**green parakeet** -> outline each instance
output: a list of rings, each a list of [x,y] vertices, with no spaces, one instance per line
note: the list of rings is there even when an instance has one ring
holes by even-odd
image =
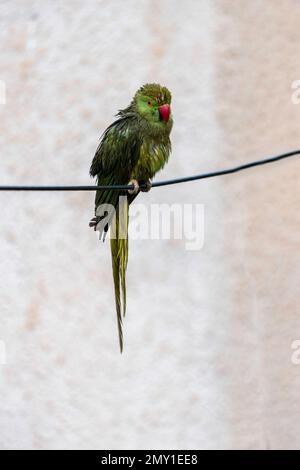
[[[157,172],[162,169],[168,160],[171,149],[170,134],[173,122],[171,112],[171,94],[168,89],[157,84],[146,84],[139,89],[128,107],[118,112],[117,119],[105,130],[92,162],[90,170],[90,175],[97,178],[97,185],[122,185],[133,184],[134,189],[129,191],[105,190],[98,190],[95,199],[95,217],[90,221],[90,226],[99,231],[104,240],[109,227],[113,228],[114,234],[111,238],[111,252],[120,348],[122,353],[123,347],[122,318],[126,311],[126,282],[125,278],[128,258],[128,207],[140,191],[149,191],[152,185],[150,181]],[[107,207],[114,207],[112,212],[106,211]]]

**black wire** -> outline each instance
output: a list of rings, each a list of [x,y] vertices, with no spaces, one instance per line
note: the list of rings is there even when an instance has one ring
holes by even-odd
[[[235,173],[254,167],[274,162],[300,154],[300,149],[289,152],[261,160],[251,162],[227,169],[223,170],[219,170],[212,172],[174,179],[155,182],[152,183],[152,187],[157,187],[182,183],[187,182]],[[0,186],[0,191],[79,191],[112,190],[129,190],[134,189],[134,185],[113,185],[91,186],[26,186],[14,185],[12,186],[8,185],[6,186]],[[143,188],[143,184],[139,186]]]

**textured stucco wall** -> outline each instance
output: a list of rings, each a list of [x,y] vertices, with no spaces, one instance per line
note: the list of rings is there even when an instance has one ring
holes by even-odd
[[[1,215],[0,248],[1,271],[0,338],[6,345],[6,365],[0,365],[0,445],[1,449],[108,448],[299,448],[299,406],[300,366],[291,364],[291,341],[300,338],[299,295],[299,162],[297,158],[243,174],[155,190],[138,198],[143,203],[201,203],[205,205],[205,243],[201,252],[186,251],[183,240],[131,241],[128,274],[128,313],[125,323],[125,354],[119,356],[114,311],[109,246],[99,243],[87,225],[93,210],[93,195],[88,193],[24,194],[0,193]],[[160,178],[190,174],[247,161],[300,146],[300,105],[291,104],[291,83],[300,77],[298,44],[299,38],[300,3],[293,0],[139,1],[0,1],[0,79],[6,82],[6,104],[0,104],[0,183],[89,184],[88,169],[100,134],[111,121],[115,112],[127,104],[137,87],[148,81],[161,81],[172,90],[174,98],[173,156]]]

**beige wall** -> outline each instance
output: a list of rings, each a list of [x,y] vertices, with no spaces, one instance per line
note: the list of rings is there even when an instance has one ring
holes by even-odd
[[[0,247],[1,317],[0,338],[6,345],[6,365],[0,365],[0,448],[67,448],[299,448],[299,399],[300,367],[291,363],[291,341],[300,338],[299,301],[299,157],[236,175],[155,190],[138,198],[148,206],[152,203],[201,203],[205,205],[205,244],[201,252],[186,251],[184,241],[130,241],[128,280],[128,315],[125,322],[125,353],[121,358],[118,351],[108,244],[101,245],[87,227],[93,211],[93,195],[88,193],[40,194],[0,193],[1,215]],[[0,104],[0,183],[89,184],[88,169],[99,136],[118,109],[126,105],[137,87],[148,81],[161,81],[174,92],[173,158],[158,179],[176,177],[241,163],[300,146],[299,128],[300,106],[291,103],[291,83],[299,78],[299,32],[300,4],[294,0],[234,1],[102,1],[27,2],[15,1],[0,3],[0,79],[6,82],[6,105]]]

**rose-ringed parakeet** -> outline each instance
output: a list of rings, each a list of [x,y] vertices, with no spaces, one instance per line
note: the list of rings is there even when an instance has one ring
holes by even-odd
[[[134,189],[128,191],[120,190],[97,190],[95,204],[95,218],[91,220],[90,226],[99,231],[104,240],[109,227],[114,226],[114,234],[111,238],[111,252],[120,348],[122,353],[123,347],[122,318],[125,314],[126,308],[126,283],[125,279],[128,257],[128,239],[127,235],[128,223],[128,207],[140,191],[149,191],[152,185],[150,181],[157,172],[163,168],[169,157],[171,149],[170,134],[173,122],[171,114],[171,94],[168,89],[157,84],[146,84],[138,90],[129,106],[117,114],[118,119],[111,124],[103,134],[90,168],[90,175],[97,178],[97,185],[122,185],[133,184]],[[98,211],[107,204],[112,205],[115,210],[111,216],[105,211]],[[126,202],[121,215],[121,199]],[[122,237],[120,234],[121,216],[122,218]]]

